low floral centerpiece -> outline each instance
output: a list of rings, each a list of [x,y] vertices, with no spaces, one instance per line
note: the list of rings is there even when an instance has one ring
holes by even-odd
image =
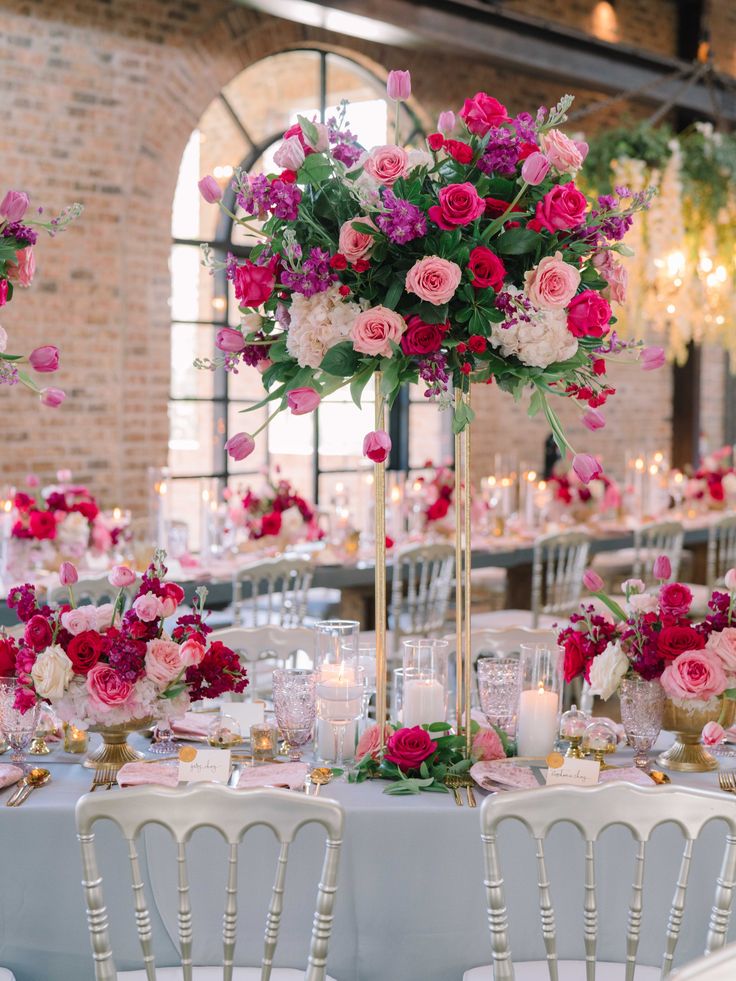
[[[692,593],[686,584],[665,581],[672,575],[669,560],[662,555],[655,563],[655,575],[662,582],[657,592],[647,592],[643,581],[631,579],[623,583],[624,607],[603,592],[603,582],[594,571],[588,569],[583,580],[599,601],[598,607],[584,604],[579,612],[570,616],[570,625],[560,632],[558,641],[564,652],[564,675],[567,682],[581,676],[590,683],[592,692],[607,700],[617,691],[623,678],[636,677],[662,685],[666,698],[663,727],[676,733],[676,744],[659,759],[671,769],[703,770],[716,768],[716,760],[700,746],[701,733],[708,722],[728,727],[733,722],[736,706],[736,569],[726,574],[725,590],[715,589],[708,600],[708,613],[699,623],[691,617]],[[707,732],[710,742],[714,732],[712,725]]]
[[[230,507],[236,524],[242,519],[250,540],[267,544],[269,540],[275,540],[282,546],[295,544],[301,541],[319,541],[324,535],[319,526],[315,509],[302,495],[298,494],[289,480],[278,475],[274,479],[269,475],[266,479],[266,488],[258,494],[248,488],[240,502],[240,508]]]
[[[708,509],[717,510],[725,508],[729,502],[736,501],[736,474],[732,462],[733,447],[726,446],[704,457],[699,467],[687,479],[684,489],[684,496],[687,501],[701,503]]]
[[[404,727],[386,723],[384,735],[385,749],[381,752],[378,725],[371,726],[362,734],[356,749],[357,766],[349,777],[349,781],[358,783],[375,778],[390,781],[383,793],[393,795],[417,794],[424,791],[448,793],[448,777],[466,775],[473,764],[478,761],[502,759],[513,754],[513,747],[503,730],[481,726],[474,720],[471,724],[472,734],[472,753],[469,758],[465,753],[465,736],[453,733],[447,722],[437,722],[422,726]]]
[[[7,640],[1,652],[0,674],[13,674],[19,679],[14,705],[23,712],[38,702],[48,703],[62,721],[103,733],[104,748],[93,758],[93,765],[119,765],[139,756],[125,744],[125,733],[146,727],[151,721],[181,716],[193,702],[230,692],[243,692],[249,681],[237,655],[220,641],[209,642],[204,609],[206,590],[198,589],[198,602],[190,613],[180,615],[169,634],[164,621],[173,616],[185,596],[179,584],[165,581],[164,554],[157,553],[141,582],[130,609],[124,610],[126,593],[136,582],[136,573],[124,566],[115,566],[108,577],[112,586],[119,590],[115,602],[96,606],[75,604],[73,587],[78,578],[74,565],[65,562],[60,569],[60,581],[69,588],[69,602],[55,611],[39,602],[34,585],[25,584],[10,589],[7,602],[25,625],[24,635],[16,642]]]
[[[579,477],[566,461],[558,461],[548,481],[548,486],[551,492],[552,500],[549,510],[550,516],[568,516],[576,521],[585,522],[593,516],[607,511],[615,512],[621,504],[621,494],[617,483],[603,472],[586,484]]]
[[[38,207],[35,218],[26,217],[30,204],[29,196],[23,191],[8,190],[0,202],[0,309],[12,300],[17,287],[26,288],[32,284],[36,270],[35,246],[38,238],[38,229],[44,230],[52,237],[65,229],[83,210],[81,204],[74,204],[64,209],[58,216],[48,219],[42,217],[44,208]],[[43,345],[33,350],[28,357],[7,352],[8,336],[4,328],[0,327],[0,384],[13,386],[20,383],[38,395],[42,404],[56,408],[64,401],[65,393],[60,388],[39,386],[28,373],[28,368],[40,374],[54,373],[59,367],[59,349],[54,345]]]

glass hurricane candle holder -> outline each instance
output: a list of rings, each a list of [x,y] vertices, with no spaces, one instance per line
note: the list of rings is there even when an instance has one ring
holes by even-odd
[[[664,690],[658,680],[648,681],[639,677],[622,679],[619,689],[621,718],[628,741],[635,751],[634,763],[638,768],[647,769],[649,765],[648,754],[661,732],[665,700]]]
[[[562,687],[562,677],[560,667],[560,653],[557,647],[552,648],[540,645],[522,645],[520,647],[521,673],[521,690],[519,702],[517,733],[517,749],[519,756],[545,757],[553,750],[558,734]]]
[[[360,625],[358,621],[340,620],[327,620],[317,622],[314,627],[315,639],[315,648],[314,669],[318,671],[324,670],[336,674],[343,673],[346,669],[355,667],[357,663],[359,631]]]
[[[448,655],[449,645],[447,641],[430,639],[409,639],[404,642],[403,666],[402,713],[403,726],[408,727],[446,721],[448,697]]]
[[[267,724],[255,724],[250,727],[250,739],[251,753],[254,765],[255,764],[273,759],[277,754],[278,748],[278,730],[272,726]]]
[[[312,737],[316,711],[316,698],[315,689],[317,675],[315,671],[300,669],[278,669],[273,672],[273,692],[274,712],[277,725],[288,746],[289,759],[298,762],[301,758],[301,749]]]
[[[327,752],[323,758],[334,761],[336,767],[343,767],[345,760],[354,758],[354,744],[346,747],[346,733],[349,727],[354,734],[356,724],[363,714],[366,682],[365,671],[362,667],[355,667],[348,677],[337,677],[331,672],[319,672],[315,688],[317,707],[317,716],[325,731],[332,740],[332,750]]]
[[[477,663],[477,674],[479,697],[481,708],[490,725],[499,727],[512,737],[515,733],[521,687],[521,663],[519,657],[480,657]]]
[[[77,728],[77,727],[70,723],[64,725],[64,748],[65,752],[76,754],[86,753],[88,746],[88,735],[87,730]]]
[[[574,703],[570,709],[562,715],[560,722],[560,738],[570,743],[565,755],[572,758],[584,758],[584,754],[581,748],[586,728],[590,721],[589,716],[584,711],[579,710]]]

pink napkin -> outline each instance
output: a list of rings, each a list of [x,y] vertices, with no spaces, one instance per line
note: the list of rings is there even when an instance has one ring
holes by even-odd
[[[646,773],[639,769],[633,766],[600,771],[599,783],[618,782],[628,782],[643,786],[651,787],[655,785],[653,780]]]
[[[149,763],[137,762],[127,763],[120,768],[117,774],[117,781],[120,787],[136,786],[150,784],[174,787],[178,784],[178,761],[162,762]]]
[[[206,714],[187,712],[182,718],[173,720],[171,724],[172,730],[177,737],[184,739],[194,737],[200,738],[207,737],[209,727],[215,717],[213,714]]]
[[[14,784],[23,777],[23,771],[20,767],[10,764],[0,764],[0,790]]]
[[[243,766],[239,775],[238,789],[268,786],[272,787],[286,784],[292,791],[303,787],[306,779],[309,768],[306,764],[298,762],[291,762],[282,764],[264,764],[256,766]]]
[[[500,784],[509,789],[532,789],[540,786],[531,768],[508,762],[498,761],[483,761],[475,764],[470,768],[470,775],[480,786],[486,789],[496,789],[496,784]]]

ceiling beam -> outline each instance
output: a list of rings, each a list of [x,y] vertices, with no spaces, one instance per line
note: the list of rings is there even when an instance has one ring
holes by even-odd
[[[481,0],[438,0],[432,3],[415,0],[235,0],[241,4],[281,18],[387,45],[409,48],[451,50],[487,62],[555,80],[569,86],[577,86],[611,94],[641,88],[686,66],[682,61],[645,52],[623,44],[611,44],[556,24],[500,10]],[[653,105],[668,103],[706,117],[712,115],[712,100],[703,80],[685,89],[680,81],[669,81],[647,91],[640,100]],[[736,121],[736,90],[723,75],[715,80],[724,120]]]

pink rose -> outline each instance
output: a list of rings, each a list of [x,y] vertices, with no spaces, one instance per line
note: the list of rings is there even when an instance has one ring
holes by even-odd
[[[307,414],[315,410],[321,401],[320,396],[313,388],[307,387],[300,387],[290,391],[287,396],[287,404],[293,415],[300,415]]]
[[[407,291],[416,295],[422,300],[440,306],[450,301],[454,295],[462,277],[462,270],[457,264],[437,256],[428,256],[415,263],[407,273],[405,287]]]
[[[725,735],[725,729],[717,722],[712,721],[707,723],[702,730],[701,739],[704,746],[715,746],[721,743]]]
[[[608,284],[606,291],[607,297],[614,302],[621,304],[625,303],[628,283],[628,272],[626,268],[622,263],[611,260],[600,272],[606,280]]]
[[[419,767],[422,762],[434,754],[438,746],[432,739],[428,731],[418,726],[399,729],[392,733],[387,742],[386,746],[385,759],[396,764],[401,770],[406,772]]]
[[[159,638],[155,638],[147,643],[145,661],[145,676],[156,685],[159,689],[163,689],[181,673],[185,666],[182,660],[180,647],[175,642]]]
[[[707,648],[712,651],[717,655],[721,662],[725,671],[730,674],[736,674],[736,628],[728,627],[717,633],[712,633],[707,643]]]
[[[123,588],[128,586],[135,582],[136,578],[136,574],[129,567],[122,565],[117,565],[112,568],[107,580],[116,588]]]
[[[398,344],[406,328],[406,324],[402,317],[394,311],[382,306],[376,306],[358,314],[353,322],[351,333],[354,349],[358,352],[377,357],[392,357],[393,353],[390,341]]]
[[[411,356],[421,356],[437,352],[441,347],[443,335],[443,329],[449,328],[449,324],[444,325],[430,324],[425,323],[418,315],[412,315],[406,321],[407,329],[401,340],[401,347],[404,354]]]
[[[96,629],[97,622],[96,611],[96,607],[89,605],[63,612],[61,616],[61,623],[65,630],[74,636],[91,629]]]
[[[353,263],[360,259],[368,258],[375,243],[374,236],[368,233],[356,230],[353,226],[355,222],[375,228],[373,221],[368,216],[358,216],[343,223],[340,229],[338,243],[338,251],[343,254],[349,263]]]
[[[161,617],[166,618],[172,616],[176,611],[178,605],[176,601],[173,597],[163,597],[160,601],[159,613]]]
[[[568,308],[567,325],[570,332],[577,337],[601,337],[608,331],[612,313],[609,303],[597,292],[593,290],[586,290],[574,297]]]
[[[10,280],[16,282],[22,287],[26,287],[30,286],[34,277],[36,269],[35,255],[32,246],[29,246],[16,252],[16,258],[15,262],[8,262],[6,268],[6,272]]]
[[[545,256],[537,266],[525,274],[525,291],[528,298],[534,306],[540,308],[561,309],[567,306],[577,292],[581,278],[579,270],[563,260],[561,252],[557,251],[554,256]]]
[[[139,619],[144,622],[152,622],[160,615],[161,605],[158,597],[151,593],[146,593],[136,598],[132,607]]]
[[[687,615],[692,604],[693,596],[692,592],[686,585],[679,583],[669,583],[662,586],[659,593],[659,600],[662,611],[665,615],[673,617],[683,617]]]
[[[428,208],[428,216],[440,227],[446,230],[452,230],[457,227],[466,225],[478,219],[485,211],[485,199],[480,196],[472,183],[467,182],[460,184],[451,184],[441,189],[438,196],[439,204]]]
[[[391,451],[392,443],[388,433],[382,430],[369,432],[364,438],[363,445],[363,455],[370,459],[373,463],[383,463],[388,457]]]
[[[236,267],[233,277],[233,282],[235,294],[240,303],[247,307],[257,307],[266,302],[272,294],[275,283],[275,276],[273,270],[268,266],[258,266],[250,260],[245,260],[244,264]]]
[[[505,106],[497,100],[483,92],[479,92],[471,99],[466,99],[459,115],[465,122],[470,132],[483,137],[490,129],[507,121],[509,117]]]
[[[116,671],[107,664],[98,662],[89,671],[86,678],[86,684],[92,706],[99,710],[122,706],[127,702],[133,691],[133,684],[125,679]]]
[[[305,161],[305,151],[299,138],[295,135],[284,139],[281,145],[274,154],[274,163],[279,167],[297,172]]]
[[[491,728],[481,727],[473,738],[472,747],[472,755],[478,760],[491,760],[506,759],[506,754],[502,742],[496,731]]]
[[[368,754],[374,759],[378,759],[379,747],[379,726],[374,724],[366,729],[361,736],[356,747],[355,757],[358,761]],[[394,731],[387,722],[384,727],[384,746]]]
[[[195,639],[189,639],[182,644],[180,648],[180,656],[182,665],[187,667],[199,665],[205,657],[206,651],[205,646]]]
[[[561,174],[566,173],[574,177],[576,173],[582,166],[586,155],[581,151],[581,147],[560,131],[553,129],[545,133],[542,138],[543,149],[552,166]]]
[[[585,196],[576,187],[574,183],[554,186],[537,205],[535,218],[528,223],[528,227],[538,231],[545,229],[553,234],[558,231],[565,231],[579,226],[584,221],[587,202]]]
[[[695,699],[706,701],[721,694],[727,686],[727,679],[720,660],[712,651],[704,650],[684,652],[665,667],[660,680],[665,693],[671,698],[688,700]]]
[[[391,186],[399,178],[405,176],[408,170],[408,164],[409,160],[407,152],[401,147],[393,145],[385,145],[372,148],[363,163],[364,170],[379,183]]]

